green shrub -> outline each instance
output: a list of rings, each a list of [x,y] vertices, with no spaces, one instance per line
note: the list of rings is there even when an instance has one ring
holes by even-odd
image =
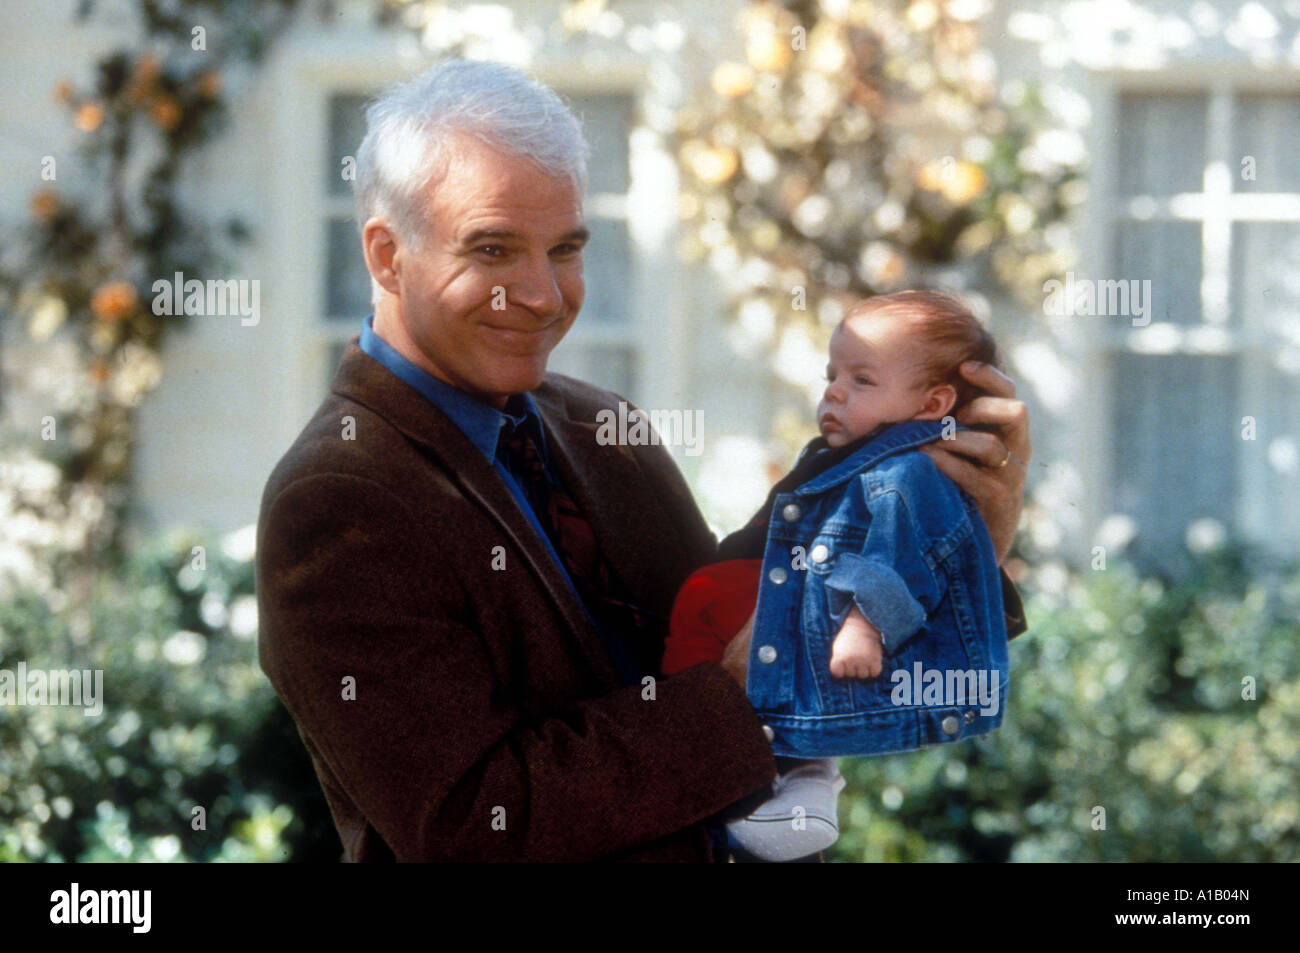
[[[73,707],[11,707],[0,722],[0,860],[91,861],[336,860],[342,852],[309,760],[292,723],[257,665],[253,569],[249,552],[224,553],[221,545],[177,538],[150,549],[111,575],[106,573],[47,594],[23,593],[0,606],[0,668],[102,669],[104,710],[97,718]]]
[[[849,785],[841,800],[842,835],[831,856],[836,860],[1013,860],[1186,861],[1297,860],[1300,854],[1300,573],[1252,573],[1239,554],[1223,553],[1179,585],[1143,580],[1125,566],[1075,577],[1059,596],[1026,589],[1030,631],[1012,644],[1012,688],[1003,728],[970,741],[911,754],[841,761]],[[103,669],[104,714],[90,718],[77,708],[11,707],[0,721],[0,861],[120,860],[203,861],[338,860],[341,847],[297,731],[257,666],[252,566],[247,550],[207,543],[201,570],[194,549],[201,540],[180,538],[157,544],[114,573],[49,594],[26,592],[0,605],[0,668]],[[1255,700],[1242,699],[1245,677],[1255,679]],[[195,807],[206,813],[206,829],[194,829]],[[1094,829],[1097,807],[1105,809],[1105,829]]]
[[[1122,566],[1076,577],[1061,598],[1038,593],[1027,600],[1029,632],[1011,643],[1012,679],[1009,708],[1000,731],[955,745],[909,754],[840,762],[848,784],[841,801],[842,835],[832,855],[837,860],[1118,861],[1293,861],[1300,858],[1300,573],[1251,572],[1242,553],[1227,551],[1202,561],[1194,575],[1177,585],[1142,579]],[[1247,701],[1243,679],[1254,678],[1256,697]],[[1104,809],[1105,829],[1094,829],[1097,808]]]

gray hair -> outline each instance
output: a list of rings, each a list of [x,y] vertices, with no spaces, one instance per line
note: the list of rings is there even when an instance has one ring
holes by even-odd
[[[420,247],[428,222],[417,200],[420,192],[445,163],[452,132],[470,133],[500,152],[531,159],[551,175],[572,181],[581,196],[586,190],[589,149],[576,116],[553,90],[512,66],[486,61],[451,59],[438,64],[411,79],[386,89],[366,108],[366,132],[358,151],[354,189],[360,227],[373,215],[387,218],[403,241]]]

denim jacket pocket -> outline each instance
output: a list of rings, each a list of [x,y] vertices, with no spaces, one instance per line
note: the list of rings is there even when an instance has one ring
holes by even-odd
[[[895,569],[879,560],[850,552],[842,554],[835,569],[827,580],[828,599],[833,618],[837,625],[842,624],[855,606],[865,619],[881,633],[882,650],[885,655],[893,655],[926,621],[926,610],[909,590],[906,582]]]
[[[836,603],[842,601],[842,593],[830,587],[829,583],[842,574],[841,569],[856,559],[866,534],[855,529],[843,532],[824,532],[815,537],[808,549],[806,579],[801,608],[801,624],[805,635],[804,656],[796,672],[796,695],[805,701],[804,710],[822,715],[850,714],[880,708],[889,703],[889,692],[881,679],[836,678],[829,672],[834,639],[848,611],[835,612]]]

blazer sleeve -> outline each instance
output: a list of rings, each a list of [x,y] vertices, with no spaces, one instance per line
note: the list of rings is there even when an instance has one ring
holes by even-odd
[[[706,664],[657,683],[652,701],[635,685],[543,714],[523,710],[503,690],[485,643],[469,622],[465,596],[449,563],[457,553],[436,551],[403,501],[378,483],[350,475],[318,474],[292,482],[267,503],[259,543],[258,577],[262,666],[339,785],[392,849],[398,861],[589,860],[641,845],[689,827],[767,783],[775,774],[772,752],[742,689],[717,664]]]
[[[1026,632],[1028,628],[1025,611],[1021,597],[1015,585],[1005,569],[1001,569],[1002,592],[1007,633],[1009,640]]]

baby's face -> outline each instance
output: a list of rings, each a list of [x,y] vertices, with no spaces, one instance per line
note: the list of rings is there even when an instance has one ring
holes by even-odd
[[[827,385],[817,411],[819,427],[831,448],[843,446],[885,424],[917,419],[939,419],[951,406],[950,402],[933,400],[934,392],[943,388],[926,387],[921,371],[923,346],[909,330],[911,322],[897,314],[877,313],[849,317],[832,336],[827,374]]]

